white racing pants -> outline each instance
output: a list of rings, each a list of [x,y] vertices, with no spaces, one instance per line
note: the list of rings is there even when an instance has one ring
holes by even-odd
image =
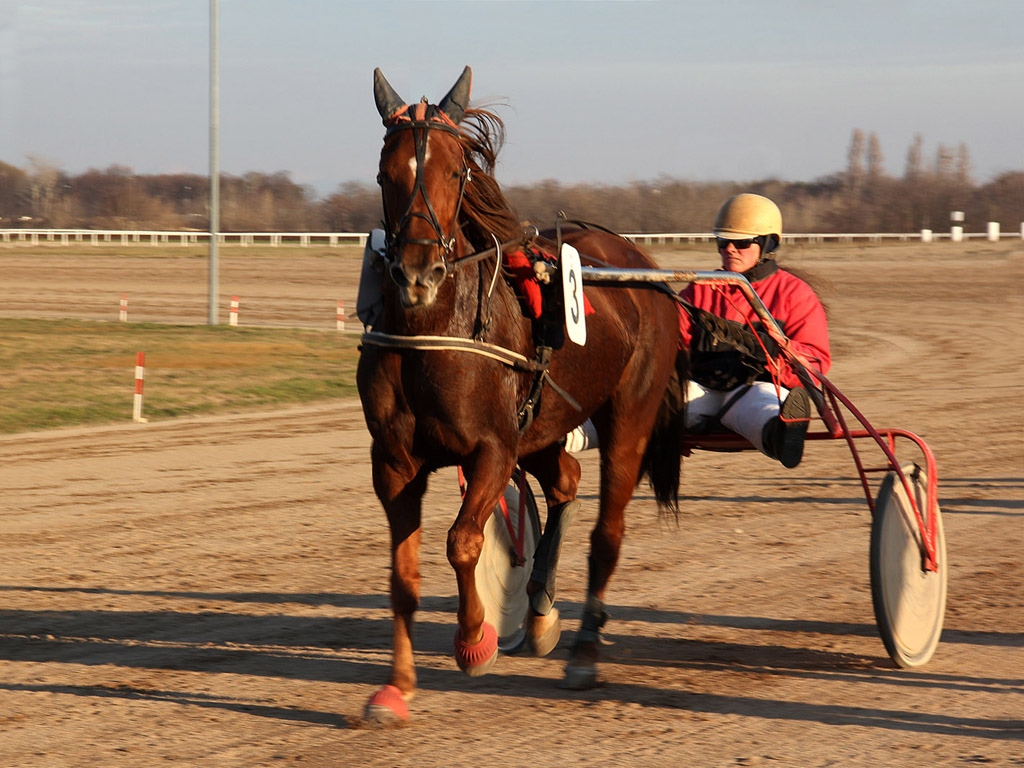
[[[566,435],[565,450],[570,453],[577,453],[585,450],[599,448],[599,442],[595,427],[589,418],[584,423],[571,431]]]
[[[723,426],[747,439],[755,447],[763,453],[762,435],[765,425],[779,415],[781,404],[789,393],[788,389],[781,387],[777,390],[773,382],[754,382],[728,409],[719,419]],[[745,387],[727,391],[709,390],[693,381],[686,381],[686,425],[688,429],[699,430],[713,420],[726,403]]]
[[[723,426],[747,439],[755,447],[763,453],[762,435],[765,425],[773,418],[779,415],[781,402],[785,400],[790,390],[783,388],[777,389],[772,382],[755,382],[734,402],[720,419]],[[709,390],[693,381],[686,381],[686,428],[692,430],[700,430],[714,420],[725,404],[745,387],[727,391]],[[598,447],[598,439],[593,423],[589,419],[566,435],[565,449],[571,454]]]

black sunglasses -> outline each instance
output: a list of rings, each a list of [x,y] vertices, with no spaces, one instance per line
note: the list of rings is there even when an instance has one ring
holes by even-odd
[[[742,239],[730,239],[718,237],[716,238],[717,248],[720,250],[726,249],[730,244],[734,246],[739,250],[743,250],[749,247],[756,242],[759,242],[759,238],[755,237]]]

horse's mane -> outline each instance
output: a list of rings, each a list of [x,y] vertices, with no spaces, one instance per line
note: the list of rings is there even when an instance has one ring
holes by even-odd
[[[494,112],[481,108],[467,108],[463,119],[459,124],[461,140],[471,172],[470,180],[466,185],[460,218],[464,234],[477,251],[493,246],[492,233],[501,243],[515,238],[521,231],[519,218],[505,197],[493,175],[497,158],[505,139],[505,127],[503,122]]]

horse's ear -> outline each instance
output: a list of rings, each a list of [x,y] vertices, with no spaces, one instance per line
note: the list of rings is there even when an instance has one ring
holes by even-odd
[[[374,69],[374,96],[377,108],[385,124],[406,105],[404,101],[386,80],[379,67]]]
[[[438,109],[444,113],[456,124],[460,123],[464,116],[469,100],[472,77],[471,67],[466,66],[453,87],[438,105]]]

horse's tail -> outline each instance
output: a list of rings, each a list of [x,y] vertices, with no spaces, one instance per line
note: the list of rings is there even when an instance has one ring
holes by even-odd
[[[677,356],[675,367],[665,393],[642,461],[640,479],[647,477],[661,512],[671,512],[678,516],[678,500],[683,452],[683,435],[685,424],[685,382],[689,374],[689,355],[684,351],[680,351]]]

